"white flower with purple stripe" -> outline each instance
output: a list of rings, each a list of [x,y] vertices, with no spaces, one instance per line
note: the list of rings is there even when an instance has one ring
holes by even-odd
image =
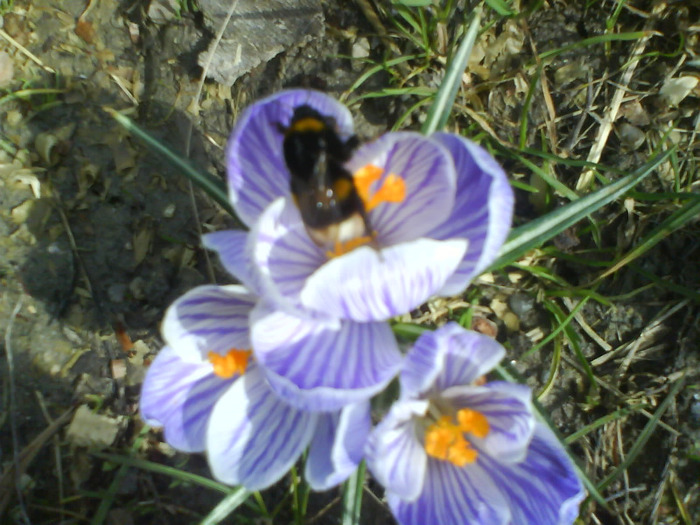
[[[528,387],[499,381],[485,383],[482,376],[492,369],[504,355],[504,347],[484,335],[465,330],[456,324],[450,324],[436,331],[424,333],[409,352],[400,376],[401,396],[371,434],[366,451],[368,467],[377,480],[384,485],[389,506],[400,525],[423,525],[428,523],[501,525],[572,524],[578,515],[578,507],[584,496],[582,485],[566,452],[549,429],[535,420],[531,403],[531,393]]]
[[[229,194],[237,215],[252,229],[249,234],[227,231],[205,235],[204,245],[218,252],[225,269],[265,299],[252,315],[252,344],[255,357],[275,390],[297,407],[313,410],[330,410],[380,392],[398,371],[401,356],[385,321],[415,308],[435,294],[456,294],[493,261],[510,228],[514,196],[503,171],[484,149],[456,135],[437,133],[429,138],[413,132],[389,133],[358,148],[344,167],[351,174],[371,232],[333,251],[313,240],[290,191],[291,175],[284,157],[284,129],[288,129],[297,108],[307,106],[335,124],[335,131],[344,142],[353,135],[352,118],[347,108],[329,96],[309,90],[289,90],[252,104],[239,118],[227,148]]]
[[[250,357],[249,314],[259,299],[240,286],[201,286],[187,293],[169,308],[163,324],[163,334],[166,344],[149,367],[141,392],[141,414],[150,425],[164,427],[165,440],[175,448],[187,452],[206,452],[214,476],[223,482],[242,485],[251,490],[258,490],[269,486],[281,478],[309,446],[305,475],[311,487],[317,490],[325,490],[341,482],[354,471],[361,459],[364,445],[371,425],[368,402],[359,402],[331,412],[308,412],[292,407],[272,390],[260,368]]]
[[[245,249],[247,256],[238,269],[225,262],[234,275],[253,272],[260,292],[293,309],[301,309],[316,316],[346,319],[359,322],[382,321],[410,311],[437,293],[451,294],[459,292],[494,259],[510,227],[514,195],[501,168],[485,150],[458,135],[438,133],[428,137],[409,132],[388,133],[358,148],[346,165],[362,198],[372,239],[345,253],[330,253],[311,239],[290,193],[290,174],[283,153],[284,132],[297,108],[306,105],[335,122],[337,134],[345,141],[354,134],[349,110],[327,95],[307,90],[283,91],[252,105],[240,117],[230,139],[227,151],[229,194],[237,214],[253,231],[245,248],[238,244],[236,252]],[[227,249],[223,238],[211,239],[207,245],[220,251]]]

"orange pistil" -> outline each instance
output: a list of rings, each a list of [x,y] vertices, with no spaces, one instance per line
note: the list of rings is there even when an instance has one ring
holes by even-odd
[[[478,437],[483,438],[488,434],[489,425],[485,415],[470,409],[462,409],[457,412],[457,418],[458,424],[454,424],[449,416],[441,416],[436,423],[429,426],[425,433],[425,452],[432,457],[446,461],[460,467],[473,462],[477,459],[478,453],[464,437],[464,433],[469,432]]]
[[[365,211],[368,212],[380,204],[386,202],[396,203],[401,202],[405,199],[406,192],[405,181],[398,175],[391,173],[385,178],[381,186],[370,197],[370,186],[381,178],[384,170],[376,165],[368,164],[353,174],[354,181],[357,191],[365,206]]]
[[[241,375],[245,373],[251,351],[249,350],[239,350],[231,348],[225,355],[210,351],[208,354],[208,359],[212,364],[216,375],[224,379],[228,379],[237,374]]]

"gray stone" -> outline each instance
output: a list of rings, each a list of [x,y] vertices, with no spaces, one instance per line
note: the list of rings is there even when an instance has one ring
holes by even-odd
[[[282,52],[304,44],[324,34],[324,18],[319,0],[269,0],[262,2],[255,0],[239,0],[220,42],[215,47],[213,56],[207,72],[208,76],[225,85],[231,85],[241,76],[259,65],[268,61]],[[216,35],[222,23],[231,5],[230,0],[200,0],[199,6],[204,16],[205,24]],[[199,56],[199,65],[204,67],[209,59],[210,49],[216,44],[213,39],[209,50]]]

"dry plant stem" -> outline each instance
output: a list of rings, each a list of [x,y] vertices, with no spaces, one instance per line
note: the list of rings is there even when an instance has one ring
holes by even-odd
[[[613,350],[612,348],[605,354],[591,361],[591,366],[596,367],[600,366],[623,353],[629,351],[629,348],[634,345],[639,345],[649,339],[653,333],[662,328],[662,323],[667,319],[673,315],[679,310],[689,304],[690,300],[687,299],[674,306],[661,311],[656,316],[642,331],[638,337],[633,341],[625,343]],[[629,363],[620,367],[619,374],[624,374],[629,366]]]
[[[569,140],[564,147],[563,153],[570,154],[578,142],[580,135],[582,129],[585,121],[590,114],[594,99],[593,94],[593,88],[589,74],[589,80],[586,89],[586,103],[583,109]]]
[[[12,444],[12,455],[13,463],[11,467],[6,470],[5,474],[0,480],[0,494],[4,494],[0,500],[0,516],[4,515],[4,510],[10,498],[10,483],[14,484],[22,519],[27,523],[29,522],[22,494],[21,485],[21,471],[20,464],[21,460],[19,452],[19,440],[17,431],[16,412],[16,392],[14,370],[14,364],[12,344],[12,332],[16,318],[22,306],[24,296],[21,294],[11,314],[5,334],[5,346],[8,374],[8,380],[10,396],[9,412]]]
[[[517,150],[518,146],[517,145],[499,137],[495,130],[490,125],[486,119],[468,106],[456,104],[460,111],[465,113],[474,121],[496,141],[502,146],[509,149]]]
[[[622,400],[626,399],[628,396],[621,391],[616,387],[596,376],[594,378],[596,384]],[[586,373],[577,360],[563,353],[561,359],[578,371],[578,373],[585,377]],[[679,431],[662,421],[658,421],[658,426],[666,430],[673,435],[678,436],[682,434]],[[646,409],[641,409],[637,412],[649,419],[651,419],[655,416]]]
[[[65,512],[64,511],[63,504],[65,496],[64,493],[63,472],[60,445],[60,440],[58,435],[53,435],[53,445],[55,465],[58,484],[59,508],[59,513],[62,524]],[[50,427],[54,420],[50,415],[46,407],[42,393],[38,390],[35,390],[35,395],[43,415]]]
[[[394,55],[401,56],[402,52],[398,46],[389,36],[389,34],[369,1],[370,0],[356,0],[356,3],[365,17],[381,39]],[[396,66],[399,71],[406,75],[409,73],[409,69],[406,63],[401,63]]]
[[[606,352],[610,352],[613,347],[597,334],[589,324],[585,320],[583,314],[579,311],[574,316],[580,327]],[[563,301],[569,312],[573,311],[580,301],[575,301],[564,296]]]
[[[13,38],[7,33],[2,29],[0,27],[0,36],[5,39],[22,53],[46,71],[54,75],[56,72],[52,67],[47,66],[37,57]]]
[[[9,467],[0,478],[0,516],[2,516],[11,496],[11,487],[20,476],[24,473],[48,440],[61,429],[64,425],[68,423],[72,417],[73,409],[71,408],[56,419],[43,431],[20,453],[18,462]]]
[[[620,84],[614,94],[610,105],[606,110],[590,151],[586,160],[591,163],[598,163],[605,147],[614,122],[617,118],[622,101],[639,62],[639,58],[643,54],[649,40],[655,34],[651,29],[656,19],[655,15],[666,9],[666,2],[661,2],[654,7],[652,15],[645,25],[645,36],[637,41],[627,61],[628,65],[622,76]],[[580,176],[577,182],[575,190],[580,191],[588,190],[594,179],[594,171],[588,168]]]
[[[546,125],[550,148],[555,155],[559,155],[558,141],[555,123],[557,117],[554,105],[548,85],[547,77],[544,71],[544,67],[538,53],[527,23],[523,19],[523,27],[528,36],[530,44],[538,69],[541,73],[539,79],[543,97],[547,111]]]
[[[233,0],[225,18],[222,22],[218,32],[211,46],[199,80],[196,93],[190,106],[193,118],[197,118],[199,109],[199,102],[208,70],[214,55],[214,51],[219,44],[222,38],[226,28],[238,4],[238,0]],[[199,238],[203,236],[199,214],[194,195],[194,191],[192,181],[188,177],[188,186],[191,204]],[[191,120],[186,137],[185,150],[185,157],[189,159],[190,153],[192,132],[194,124]],[[210,282],[215,282],[215,277],[211,261],[208,250],[204,250],[207,270]]]

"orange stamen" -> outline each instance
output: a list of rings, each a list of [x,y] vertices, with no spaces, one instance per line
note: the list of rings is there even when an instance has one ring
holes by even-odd
[[[425,452],[432,457],[449,462],[459,467],[475,461],[479,454],[464,437],[464,432],[469,432],[480,438],[485,437],[489,430],[488,421],[484,415],[471,409],[462,409],[457,412],[458,425],[453,423],[449,416],[441,416],[437,422],[427,427],[425,434]]]
[[[245,373],[251,351],[247,350],[238,350],[233,348],[224,355],[210,351],[208,354],[208,359],[212,364],[216,375],[224,379],[228,379],[237,374],[241,375]]]
[[[470,432],[477,437],[483,438],[489,433],[489,424],[487,418],[480,412],[470,409],[465,408],[458,411],[457,414],[457,420],[459,423],[459,427],[462,432]]]
[[[367,236],[361,236],[344,242],[336,241],[333,250],[327,250],[326,255],[329,259],[341,256],[353,250],[358,247],[363,246],[372,242],[375,235]]]
[[[368,212],[380,204],[386,202],[396,203],[401,202],[405,199],[406,189],[404,179],[394,173],[390,173],[384,180],[381,186],[370,197],[370,186],[375,182],[380,179],[384,171],[381,167],[369,164],[355,172],[354,177],[355,186],[361,199],[362,199],[365,205],[365,210]]]

